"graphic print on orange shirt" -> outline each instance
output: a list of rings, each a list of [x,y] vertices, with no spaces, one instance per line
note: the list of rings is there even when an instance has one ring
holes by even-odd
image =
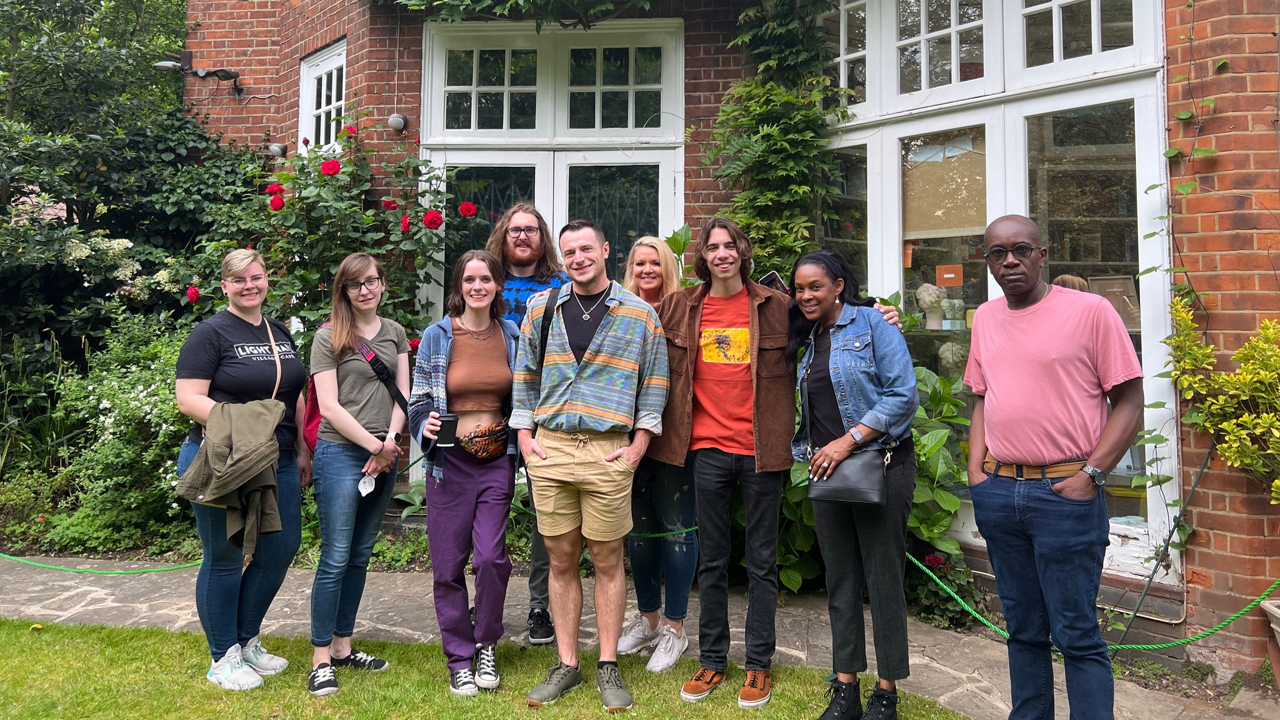
[[[694,367],[692,423],[690,449],[716,448],[731,454],[754,455],[754,434],[752,425],[754,404],[754,391],[752,379],[749,298],[745,289],[729,297],[705,296],[699,328],[699,345]]]
[[[710,363],[741,364],[750,362],[749,328],[707,328],[701,330],[702,361]]]

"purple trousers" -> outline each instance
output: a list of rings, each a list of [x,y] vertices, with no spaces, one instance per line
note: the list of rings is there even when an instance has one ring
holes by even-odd
[[[503,612],[507,587],[512,568],[505,546],[505,532],[514,491],[514,455],[504,455],[492,461],[479,460],[458,447],[443,448],[443,477],[437,482],[428,476],[426,486],[429,551],[432,565],[434,602],[448,668],[451,672],[470,667],[477,645],[495,645],[503,633]],[[465,573],[469,556],[475,572],[475,626],[471,622]]]

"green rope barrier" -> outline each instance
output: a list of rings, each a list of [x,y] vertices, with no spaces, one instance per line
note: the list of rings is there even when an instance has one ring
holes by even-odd
[[[57,570],[74,573],[102,575],[133,575],[186,569],[199,566],[200,562],[192,563],[169,567],[140,569],[134,570],[102,570],[83,568],[70,568],[40,563],[0,553],[0,558],[28,565],[46,569]]]

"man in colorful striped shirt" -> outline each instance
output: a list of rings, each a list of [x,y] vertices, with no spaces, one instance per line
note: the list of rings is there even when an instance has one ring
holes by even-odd
[[[648,304],[607,277],[605,265],[610,248],[598,226],[581,220],[568,223],[560,232],[560,250],[572,284],[530,299],[515,365],[511,427],[517,429],[538,512],[537,522],[551,557],[551,610],[556,627],[559,661],[526,698],[531,707],[547,705],[581,683],[577,645],[583,591],[577,567],[585,537],[596,571],[595,604],[600,645],[597,682],[606,711],[619,713],[630,708],[633,701],[617,669],[617,649],[625,610],[626,584],[623,563],[623,538],[632,528],[630,501],[633,475],[653,436],[661,434],[661,416],[669,393],[666,343],[657,315]],[[541,330],[543,315],[554,312],[544,356]]]

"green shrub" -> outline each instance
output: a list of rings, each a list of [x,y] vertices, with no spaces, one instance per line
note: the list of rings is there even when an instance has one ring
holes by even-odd
[[[951,629],[964,629],[975,621],[972,615],[925,573],[912,563],[908,563],[905,583],[907,601],[920,619],[936,626]],[[984,595],[974,582],[972,572],[959,557],[949,559],[939,554],[929,554],[923,561],[936,576],[975,610],[982,612]]]
[[[144,547],[155,553],[171,549],[195,531],[189,507],[177,501],[173,488],[177,481],[176,462],[180,444],[190,427],[190,420],[179,413],[173,393],[175,363],[185,336],[168,332],[163,324],[147,317],[125,317],[118,322],[103,352],[90,355],[88,375],[68,378],[62,386],[58,412],[87,431],[69,448],[68,464],[54,481],[69,488],[42,544],[59,551],[112,551]]]

